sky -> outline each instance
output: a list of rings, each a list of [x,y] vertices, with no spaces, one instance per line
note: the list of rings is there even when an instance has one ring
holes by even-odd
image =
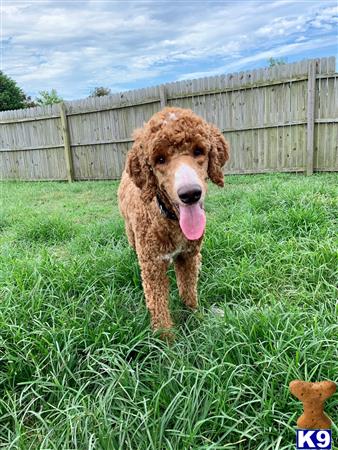
[[[162,83],[240,71],[267,66],[269,57],[282,58],[290,62],[306,58],[329,56],[338,56],[338,0],[293,1],[287,0],[208,1],[198,0],[127,1],[75,0],[62,1],[54,0],[0,0],[1,19],[0,26],[1,55],[0,60],[0,69],[16,81],[25,93],[35,98],[41,90],[55,89],[65,100],[80,99],[88,96],[95,87],[104,86],[115,92],[151,86]]]

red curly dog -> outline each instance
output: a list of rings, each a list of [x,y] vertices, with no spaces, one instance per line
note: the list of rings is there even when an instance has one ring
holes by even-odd
[[[144,127],[134,133],[135,141],[127,156],[126,167],[123,173],[118,193],[120,211],[125,220],[126,231],[130,245],[136,250],[141,270],[144,293],[154,329],[169,329],[172,323],[168,306],[169,284],[166,272],[170,263],[174,262],[177,281],[180,295],[186,305],[191,308],[197,308],[197,286],[198,274],[201,258],[200,252],[206,221],[203,205],[207,189],[207,178],[222,188],[224,184],[223,167],[228,158],[228,145],[220,131],[189,110],[178,108],[166,108],[153,116]]]

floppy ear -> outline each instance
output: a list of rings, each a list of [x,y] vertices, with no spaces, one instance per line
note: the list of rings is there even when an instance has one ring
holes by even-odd
[[[216,184],[221,187],[225,186],[224,185],[224,180],[223,167],[225,163],[229,157],[229,144],[224,138],[221,132],[214,126],[210,124],[210,130],[211,148],[209,152],[208,175],[212,182]]]
[[[152,171],[152,167],[148,163],[145,156],[142,141],[142,132],[140,131],[135,134],[134,133],[135,141],[132,148],[127,155],[126,170],[128,174],[137,187],[141,190],[141,197],[144,202],[150,202],[156,194],[157,185],[155,176]]]

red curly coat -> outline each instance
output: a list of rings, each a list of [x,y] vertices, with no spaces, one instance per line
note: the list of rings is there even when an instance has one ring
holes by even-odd
[[[178,108],[166,108],[153,116],[144,127],[133,134],[135,139],[132,149],[128,152],[125,171],[123,173],[118,193],[120,211],[125,220],[126,231],[130,245],[136,250],[141,270],[144,293],[154,329],[166,329],[173,327],[168,306],[169,282],[166,274],[169,263],[174,262],[177,281],[180,295],[185,304],[192,309],[197,308],[197,281],[201,258],[200,252],[205,224],[203,204],[207,188],[207,178],[222,188],[224,184],[223,167],[228,158],[228,145],[220,131],[189,110]]]

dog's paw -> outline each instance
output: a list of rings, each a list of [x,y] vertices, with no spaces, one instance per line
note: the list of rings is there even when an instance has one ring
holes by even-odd
[[[176,336],[175,335],[174,328],[170,327],[172,328],[155,328],[154,331],[154,335],[160,339],[170,344],[174,342]]]

